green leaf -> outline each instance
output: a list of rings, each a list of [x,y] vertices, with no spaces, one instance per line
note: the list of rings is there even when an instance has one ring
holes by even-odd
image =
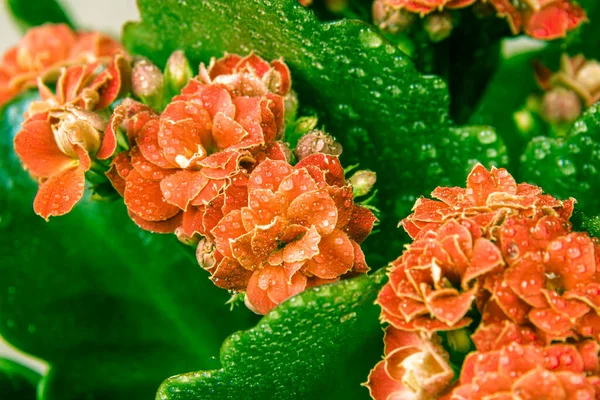
[[[542,186],[545,191],[561,198],[573,197],[577,199],[579,209],[592,215],[600,214],[600,198],[597,193],[598,183],[600,179],[600,104],[596,104],[587,110],[575,123],[565,137],[536,137],[527,146],[521,158],[521,166],[519,170],[519,176],[522,180]]]
[[[35,400],[38,385],[40,381],[41,377],[38,373],[10,360],[0,358],[0,393],[2,399]]]
[[[3,111],[0,121],[0,240],[0,277],[0,334],[15,346],[48,362],[51,368],[43,382],[42,399],[137,399],[152,398],[161,382],[168,376],[200,368],[216,368],[220,365],[216,358],[223,339],[233,331],[251,326],[257,319],[242,307],[231,313],[225,303],[228,298],[227,292],[213,285],[208,276],[197,264],[192,250],[178,243],[174,235],[164,236],[144,232],[131,222],[122,203],[98,203],[85,200],[66,216],[53,219],[48,223],[33,213],[31,204],[37,186],[22,169],[12,149],[12,138],[20,125],[22,113],[34,96],[28,93]]]
[[[396,227],[398,220],[408,214],[416,198],[441,184],[463,184],[471,163],[480,158],[480,154],[466,151],[452,153],[453,160],[447,160],[448,147],[456,137],[448,114],[449,98],[447,86],[440,78],[420,75],[409,58],[367,24],[356,20],[344,20],[327,23],[320,23],[311,11],[299,5],[297,0],[214,1],[138,0],[143,22],[125,25],[123,41],[131,51],[146,56],[162,65],[172,50],[183,49],[191,60],[208,62],[211,56],[220,57],[226,52],[244,54],[254,51],[265,59],[283,58],[292,71],[293,87],[299,94],[300,104],[318,113],[322,125],[344,145],[342,160],[345,165],[357,164],[377,172],[382,203],[377,205],[383,212],[381,229],[386,233],[383,246],[375,236],[366,243],[375,251],[368,252],[371,264],[386,263],[401,252],[401,243],[389,244],[400,236]],[[483,144],[483,150],[494,149],[498,156],[486,158],[488,164],[503,164],[505,160],[499,141]],[[420,156],[423,151],[436,154],[433,159]]]
[[[589,217],[577,210],[574,210],[573,217],[572,215],[571,221],[573,225],[573,231],[587,231],[590,235],[600,239],[600,216],[597,215],[592,217]]]
[[[26,1],[20,0],[5,0],[5,4],[11,13],[13,18],[23,32],[24,31],[34,26],[41,25],[48,22],[55,23],[65,23],[73,28],[74,24],[69,16],[65,11],[58,0],[30,0]]]
[[[368,391],[359,384],[366,381],[369,371],[381,357],[383,333],[378,320],[379,309],[373,302],[386,277],[383,269],[374,274],[311,289],[280,305],[264,317],[257,326],[247,331],[234,334],[225,341],[221,351],[222,368],[217,370],[193,372],[169,378],[161,386],[157,395],[158,400],[227,399],[369,399]]]
[[[502,137],[507,146],[510,159],[511,170],[515,171],[521,154],[530,137],[520,129],[515,120],[515,113],[524,106],[527,98],[530,94],[536,92],[537,88],[533,72],[532,61],[542,55],[544,50],[534,50],[501,60],[496,73],[487,88],[485,94],[480,101],[477,110],[471,117],[469,122],[473,124],[487,124],[493,126]]]

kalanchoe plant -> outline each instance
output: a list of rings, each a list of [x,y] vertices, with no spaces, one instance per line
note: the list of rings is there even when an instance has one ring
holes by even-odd
[[[86,398],[186,400],[239,398],[324,399],[594,399],[600,397],[600,247],[597,237],[600,124],[596,21],[600,8],[592,0],[381,0],[353,2],[345,0],[139,1],[142,21],[125,26],[123,44],[100,33],[79,31],[55,0],[34,0],[27,15],[17,0],[6,0],[22,26],[33,26],[15,48],[8,49],[0,65],[0,233],[0,254],[0,334],[13,345],[49,363],[34,396],[38,376],[9,362],[1,365],[0,394],[18,392],[27,380],[27,396],[56,400]],[[521,34],[553,43],[535,42],[533,50],[503,39]],[[525,85],[489,82],[496,69]],[[504,72],[513,53],[528,66]],[[460,127],[452,120],[470,120],[478,125]],[[588,214],[571,218],[576,204]],[[45,20],[42,9],[56,24],[37,25]],[[516,135],[505,128],[515,121]]]

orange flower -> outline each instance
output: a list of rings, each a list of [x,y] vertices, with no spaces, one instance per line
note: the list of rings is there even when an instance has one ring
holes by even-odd
[[[448,361],[448,355],[435,336],[430,338],[417,333],[399,330],[389,325],[385,331],[385,349],[384,360],[378,363],[370,373],[367,385],[371,396],[374,400],[411,399],[435,399],[447,389],[453,378],[453,372]]]
[[[269,93],[285,96],[291,91],[291,79],[290,72],[286,64],[281,60],[275,60],[269,63],[252,53],[244,58],[234,54],[230,54],[218,60],[212,59],[208,68],[201,64],[199,78],[204,83],[218,83],[226,86],[231,93],[237,96],[263,96]]]
[[[470,324],[471,320],[467,315],[471,308],[479,289],[478,277],[502,269],[504,262],[500,251],[489,239],[482,237],[481,229],[474,221],[466,219],[458,220],[450,219],[436,229],[421,232],[400,258],[391,264],[389,283],[384,286],[379,295],[377,301],[382,308],[382,320],[400,329],[430,331],[459,329]]]
[[[515,1],[507,0],[489,0],[489,3],[496,9],[498,16],[507,18],[509,24],[512,32],[515,35],[523,31],[529,36],[536,39],[549,40],[565,37],[568,32],[576,28],[582,23],[587,20],[584,9],[575,4],[570,0],[519,0]]]
[[[106,107],[118,97],[122,87],[122,75],[126,65],[118,55],[102,72],[95,74],[96,64],[83,66],[79,65],[63,69],[57,84],[57,92],[55,96],[46,86],[40,85],[42,96],[46,101],[32,105],[22,129],[15,137],[14,142],[15,150],[25,168],[41,183],[34,202],[34,211],[45,219],[68,213],[83,195],[85,184],[85,173],[91,168],[92,158],[105,159],[111,156],[117,146],[112,136],[103,134],[106,127],[106,121],[92,110]]]
[[[345,184],[343,171],[336,157],[319,154],[315,154],[304,159],[294,167],[283,161],[266,160],[257,166],[248,177],[248,206],[231,212],[224,217],[212,231],[215,238],[217,266],[211,270],[213,280],[218,286],[237,291],[246,291],[247,304],[255,311],[264,314],[289,297],[302,291],[307,287],[335,281],[350,273],[362,273],[368,270],[359,245],[371,231],[375,218],[369,210],[354,204],[351,187]]]
[[[422,198],[418,199],[413,208],[413,213],[402,221],[402,225],[411,237],[415,238],[422,229],[432,229],[447,220],[462,217],[471,219],[482,228],[486,236],[493,237],[498,226],[506,217],[513,215],[522,215],[529,218],[544,215],[555,215],[565,219],[569,218],[573,210],[574,200],[560,201],[548,195],[543,195],[541,188],[526,183],[518,184],[506,170],[493,167],[488,171],[480,163],[473,168],[467,179],[467,189],[456,187],[438,187],[430,194],[439,201]]]
[[[528,35],[536,39],[549,40],[565,37],[568,32],[576,28],[587,19],[584,10],[570,0],[482,0],[481,3],[489,3],[496,11],[498,16],[506,18],[514,35],[519,34],[522,30]],[[408,17],[398,13],[398,11],[417,14],[422,16],[448,9],[458,9],[473,5],[478,0],[377,0],[375,4],[374,13],[378,25],[393,32],[400,30],[410,25],[413,21]]]
[[[58,76],[59,67],[64,66],[97,62],[105,63],[113,56],[119,53],[124,53],[122,46],[111,38],[96,32],[74,32],[67,26],[63,24],[48,24],[37,27],[31,28],[21,40],[18,45],[10,49],[4,54],[0,63],[0,107],[25,89],[35,86],[37,78],[41,77],[44,81],[54,81]]]
[[[158,232],[176,232],[182,240],[189,241],[197,233],[211,238],[210,231],[224,214],[246,205],[248,174],[257,163],[267,158],[286,160],[287,153],[283,144],[277,141],[282,135],[284,109],[284,101],[282,97],[269,91],[271,87],[267,87],[265,91],[240,93],[223,83],[204,83],[193,78],[159,116],[148,107],[129,101],[118,107],[111,118],[107,132],[114,138],[121,125],[127,132],[130,150],[116,158],[108,175],[115,187],[122,193],[131,216],[143,228]],[[255,62],[264,62],[254,55]]]
[[[469,175],[466,188],[436,188],[432,195],[443,201],[419,199],[412,214],[402,222],[414,240],[401,257],[390,265],[390,280],[379,293],[378,302],[382,308],[382,319],[399,329],[430,331],[459,329],[470,324],[469,313],[474,306],[483,314],[483,322],[487,324],[508,321],[529,326],[545,341],[584,337],[600,338],[600,269],[596,266],[600,256],[600,245],[585,233],[571,232],[570,217],[574,200],[563,202],[541,193],[541,189],[527,184],[517,184],[505,170],[492,168],[490,172],[478,164]]]
[[[458,386],[445,399],[460,400],[507,399],[596,399],[600,394],[600,345],[594,341],[586,341],[573,344],[555,344],[544,346],[533,344],[520,344],[513,342],[486,352],[477,351],[468,355],[463,365]]]
[[[379,3],[383,3],[383,7],[399,10],[405,10],[412,13],[420,14],[421,16],[445,9],[454,9],[463,8],[471,5],[478,0],[384,0]]]
[[[541,220],[526,234],[527,224],[516,224],[512,221],[508,221],[501,231],[500,244],[509,267],[501,274],[488,277],[484,286],[492,296],[484,306],[483,321],[487,323],[509,318],[513,322],[521,324],[532,324],[547,342],[554,340],[565,340],[569,338],[590,337],[600,340],[600,272],[596,262],[600,259],[600,244],[594,241],[585,233],[576,232],[570,233],[564,232],[563,228],[553,232],[547,229],[555,225],[555,221]]]

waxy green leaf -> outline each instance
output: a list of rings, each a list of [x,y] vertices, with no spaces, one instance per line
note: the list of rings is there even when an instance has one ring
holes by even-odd
[[[63,8],[58,0],[30,0],[26,1],[20,0],[5,0],[6,6],[11,13],[13,18],[20,28],[24,31],[34,26],[41,25],[45,23],[65,23],[70,26],[74,27],[72,20]]]
[[[598,195],[598,190],[600,179],[600,104],[596,104],[587,110],[574,124],[568,133],[563,137],[536,137],[527,146],[520,160],[519,178],[524,181],[542,186],[545,191],[561,198],[575,197],[578,202],[577,208],[589,214],[596,215],[600,212],[600,199]]]
[[[311,289],[299,294],[271,311],[252,329],[232,335],[225,342],[221,351],[222,368],[210,371],[191,372],[170,378],[161,385],[156,400],[235,399],[369,399],[368,390],[359,384],[366,381],[370,368],[379,360],[383,350],[383,333],[378,320],[380,309],[373,303],[386,278],[384,269],[374,274]]]
[[[22,365],[8,359],[0,358],[0,398],[10,400],[36,400],[37,387],[40,381],[41,377],[38,373]]]
[[[228,293],[210,283],[207,273],[198,266],[192,250],[178,243],[174,235],[164,236],[144,232],[130,220],[122,202],[101,203],[84,200],[69,214],[46,222],[32,211],[32,201],[37,185],[22,168],[12,149],[12,138],[20,126],[22,114],[34,96],[27,94],[3,111],[0,121],[0,252],[0,334],[13,345],[48,362],[51,370],[44,378],[41,399],[50,400],[89,399],[147,399],[153,397],[160,383],[168,376],[201,368],[219,368],[218,353],[223,339],[232,332],[250,326],[256,319],[244,307],[231,312],[226,304]]]

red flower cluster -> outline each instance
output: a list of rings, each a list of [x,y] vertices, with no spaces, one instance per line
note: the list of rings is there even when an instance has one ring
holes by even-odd
[[[600,244],[585,233],[571,231],[569,220],[575,200],[560,201],[542,193],[540,188],[527,184],[517,184],[504,169],[487,170],[478,164],[467,178],[467,188],[436,188],[431,195],[439,200],[418,199],[411,215],[401,222],[414,240],[401,257],[391,264],[388,282],[379,294],[378,301],[382,308],[382,319],[396,329],[417,332],[436,338],[436,332],[461,329],[470,326],[474,309],[481,315],[481,324],[472,338],[479,352],[488,352],[510,344],[538,346],[530,351],[542,353],[571,352],[568,345],[550,345],[556,341],[578,343],[596,343],[600,338]],[[575,374],[583,386],[563,387],[568,394],[572,390],[587,390],[595,384],[585,381],[580,374],[591,372],[577,367],[565,379]],[[544,368],[551,369],[538,358],[529,359],[524,375],[530,371],[535,380]],[[467,389],[461,388],[453,398],[476,399],[489,397],[476,390],[467,395]],[[509,374],[510,385],[497,381],[499,391],[519,391],[515,376]],[[494,384],[477,381],[490,378],[477,373],[460,380],[466,385],[472,379],[480,387]],[[498,365],[485,360],[482,368],[498,369]],[[385,380],[376,379],[370,386],[387,385]],[[496,362],[501,352],[489,355]],[[502,343],[493,345],[499,339]]]
[[[469,354],[464,362],[459,381],[453,391],[442,398],[449,400],[467,399],[474,400],[491,398],[498,399],[512,399],[516,398],[531,399],[597,399],[600,395],[600,344],[593,340],[584,340],[573,344],[559,343],[545,345],[534,342],[532,333],[523,328],[519,328],[512,324],[507,324],[500,329],[489,329],[484,333],[478,332],[479,337],[473,336],[479,350]]]
[[[0,107],[26,88],[35,87],[37,78],[41,77],[43,81],[54,81],[58,77],[60,67],[71,65],[99,62],[106,63],[115,55],[123,52],[122,45],[110,38],[97,32],[74,32],[67,26],[63,24],[48,24],[30,29],[17,45],[9,50],[4,54],[0,63]]]
[[[216,285],[235,291],[246,291],[248,305],[257,312],[266,313],[277,304],[308,287],[336,280],[345,275],[364,272],[368,269],[358,244],[369,234],[375,219],[371,212],[354,204],[351,187],[345,183],[342,167],[336,157],[314,154],[293,167],[289,163],[289,150],[279,140],[283,131],[285,101],[290,93],[291,80],[287,66],[279,60],[269,64],[254,54],[244,58],[229,55],[217,61],[213,60],[208,68],[202,66],[198,79],[193,79],[160,115],[140,103],[126,101],[116,109],[109,123],[107,135],[118,135],[119,130],[126,131],[130,149],[116,156],[107,174],[115,187],[123,196],[131,217],[140,227],[156,232],[175,232],[184,241],[194,242],[201,236],[198,253],[199,263],[209,271]]]
[[[418,14],[422,16],[438,12],[444,9],[458,9],[481,3],[491,5],[495,10],[498,16],[506,18],[514,35],[519,34],[522,30],[528,35],[537,39],[550,40],[566,36],[567,32],[573,30],[586,20],[585,12],[580,6],[575,4],[570,0],[484,0],[480,2],[476,0],[376,0],[374,8],[385,10],[390,17],[386,18],[378,17],[382,20],[386,20],[388,25],[395,18],[397,24],[406,17],[391,16],[399,11],[409,13]]]
[[[121,55],[117,55],[100,73],[95,72],[100,66],[98,62],[81,65],[77,65],[62,69],[56,87],[56,95],[40,81],[39,87],[43,102],[33,102],[21,131],[15,137],[14,142],[15,150],[25,168],[41,183],[34,202],[34,211],[47,220],[50,216],[67,214],[83,196],[85,185],[85,173],[91,168],[92,158],[107,159],[115,152],[116,143],[113,137],[104,135],[106,121],[94,111],[106,108],[126,89],[127,76],[129,69],[129,64]]]
[[[233,86],[217,83],[203,83],[193,78],[159,116],[149,107],[128,100],[116,109],[109,123],[108,134],[115,135],[119,127],[127,132],[130,149],[117,155],[108,174],[114,186],[123,196],[131,216],[142,228],[161,233],[176,231],[181,238],[191,238],[195,233],[210,236],[210,231],[222,216],[232,209],[246,203],[248,173],[256,161],[271,158],[285,160],[287,155],[284,145],[276,140],[281,136],[284,117],[284,101],[282,96],[262,90],[264,84],[255,71],[289,82],[289,72],[286,67],[277,72],[257,56],[251,55],[243,60],[243,65],[232,71],[227,82]],[[205,75],[217,80],[237,56],[228,56],[213,63]],[[240,87],[231,82],[243,82],[244,95]],[[262,94],[248,95],[258,91]]]
[[[248,187],[248,206],[232,211],[220,221],[212,231],[216,246],[215,258],[218,263],[210,270],[217,285],[229,289],[247,292],[247,301],[253,310],[264,314],[284,300],[308,287],[335,281],[348,273],[365,273],[368,269],[359,245],[371,231],[375,218],[368,209],[355,205],[352,198],[352,188],[346,184],[341,166],[336,157],[320,154],[314,154],[304,159],[294,167],[283,161],[266,160],[258,165],[249,176]]]

